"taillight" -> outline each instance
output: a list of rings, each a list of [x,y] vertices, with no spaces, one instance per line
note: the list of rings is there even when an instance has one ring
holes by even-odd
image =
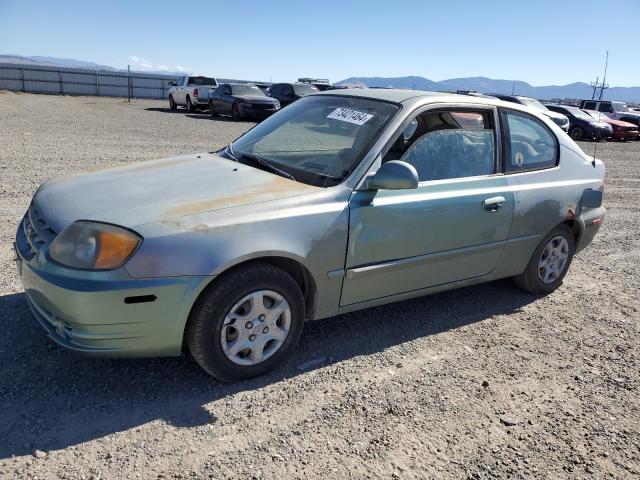
[[[193,95],[194,97],[198,97],[198,90],[197,88],[193,90]]]

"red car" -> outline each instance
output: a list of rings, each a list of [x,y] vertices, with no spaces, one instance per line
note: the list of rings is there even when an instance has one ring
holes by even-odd
[[[596,120],[608,123],[612,126],[613,131],[612,138],[620,140],[633,139],[631,140],[638,139],[640,133],[638,127],[634,124],[610,118],[602,112],[591,110],[586,110],[582,110],[587,113]]]

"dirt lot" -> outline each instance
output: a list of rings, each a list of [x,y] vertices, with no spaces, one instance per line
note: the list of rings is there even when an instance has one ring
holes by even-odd
[[[12,260],[12,235],[38,184],[49,177],[116,164],[204,150],[223,145],[252,124],[210,120],[208,116],[169,112],[163,102],[25,95],[0,92],[0,468],[1,478],[544,478],[637,478],[640,474],[640,312],[640,143],[600,143],[597,151],[608,167],[606,191],[607,221],[593,245],[576,257],[563,286],[545,299],[521,293],[508,280],[367,310],[307,325],[296,354],[286,366],[265,377],[237,384],[223,384],[209,378],[189,359],[101,360],[81,358],[52,344],[29,312]],[[594,143],[583,143],[584,150],[592,151]]]

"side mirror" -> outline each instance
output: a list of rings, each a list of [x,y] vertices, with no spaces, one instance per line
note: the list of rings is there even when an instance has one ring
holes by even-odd
[[[390,190],[405,189],[414,189],[418,187],[419,179],[415,167],[403,161],[395,160],[384,163],[378,171],[374,174],[369,183],[369,189],[386,189]]]
[[[169,81],[168,84],[171,86],[177,86],[177,82],[173,81]]]

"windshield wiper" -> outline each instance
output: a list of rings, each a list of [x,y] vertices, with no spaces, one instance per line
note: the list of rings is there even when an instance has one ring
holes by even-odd
[[[296,181],[293,175],[275,166],[270,162],[269,162],[259,155],[252,153],[240,153],[240,157],[246,158],[252,161],[257,164],[262,166],[275,173],[291,180]]]

